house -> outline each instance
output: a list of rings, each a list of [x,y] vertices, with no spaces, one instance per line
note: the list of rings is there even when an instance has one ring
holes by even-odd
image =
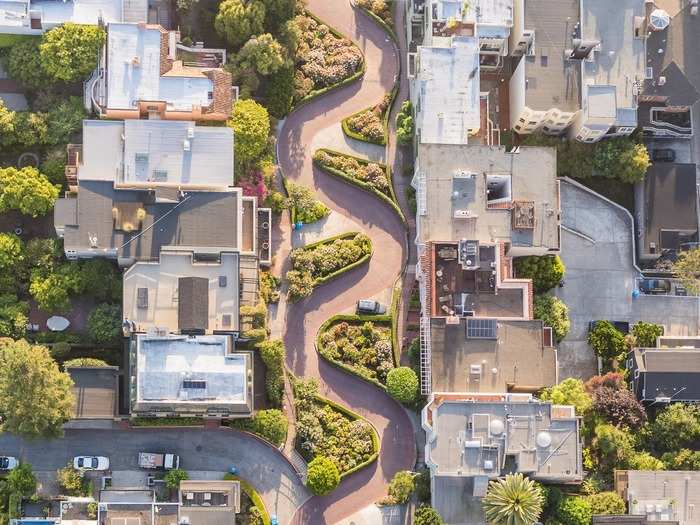
[[[657,339],[657,348],[634,348],[628,353],[627,366],[629,373],[630,387],[641,403],[666,404],[672,402],[686,402],[695,403],[700,401],[700,337],[661,336]]]
[[[85,85],[85,98],[90,101],[93,109],[103,118],[118,119],[156,118],[165,120],[204,121],[224,121],[229,118],[234,100],[234,91],[231,74],[223,69],[226,59],[226,51],[222,49],[194,48],[181,44],[179,31],[168,31],[158,25],[113,23],[107,27],[107,37],[96,74]]]
[[[119,413],[119,367],[113,366],[106,367],[70,367],[66,369],[73,382],[72,390],[74,398],[73,413],[73,420],[113,420]]]
[[[643,200],[637,197],[635,207],[638,218],[640,237],[637,243],[640,261],[654,261],[662,255],[675,254],[688,244],[698,242],[698,210],[697,206],[698,194],[696,182],[696,165],[664,162],[654,162],[648,170],[644,182]]]
[[[44,32],[66,23],[71,23],[93,25],[125,22],[130,23],[142,23],[148,20],[148,2],[144,0],[28,0],[0,0],[0,34],[31,35],[40,35]]]
[[[188,523],[192,525],[230,525],[235,522],[235,514],[240,513],[240,481],[193,481],[187,480],[180,482],[179,493],[179,523]]]
[[[615,472],[615,491],[628,503],[628,513],[636,515],[645,515],[650,524],[664,523],[670,525],[699,525],[700,491],[696,490],[700,483],[700,472],[694,471],[646,471],[623,470]]]
[[[422,426],[426,433],[425,460],[431,475],[431,504],[440,514],[447,524],[475,524],[484,522],[481,499],[486,493],[489,481],[510,472],[520,472],[543,483],[579,483],[583,475],[581,442],[579,436],[580,423],[572,406],[560,406],[534,399],[530,394],[466,393],[433,393],[421,414]]]

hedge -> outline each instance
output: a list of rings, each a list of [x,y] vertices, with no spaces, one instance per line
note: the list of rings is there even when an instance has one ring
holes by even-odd
[[[224,474],[224,480],[231,481],[239,481],[242,490],[249,498],[255,507],[260,511],[264,525],[270,525],[271,522],[269,514],[261,497],[252,485],[238,476],[230,473]]]
[[[333,324],[339,321],[344,321],[361,323],[368,321],[381,324],[388,323],[392,325],[392,335],[393,331],[392,315],[369,315],[347,314],[339,314],[331,317],[322,324],[317,333],[315,347],[320,356],[326,361],[338,368],[386,391],[386,386],[377,380],[366,377],[360,374],[352,367],[341,362],[330,358],[324,355],[321,337]],[[396,351],[392,348],[393,364],[397,367],[396,356]],[[392,338],[392,345],[393,347],[393,336]]]
[[[0,48],[8,48],[20,42],[25,40],[36,39],[41,38],[36,35],[29,35],[7,34],[0,34]]]
[[[368,261],[373,256],[373,245],[370,252],[356,261],[326,276],[319,278],[314,281],[314,288],[319,285],[323,284],[338,277],[344,273],[353,269]],[[311,243],[301,248],[302,250],[307,251],[312,249],[320,245],[331,243],[338,239],[344,239],[353,238],[361,232],[345,232],[347,233],[340,234]]]
[[[293,227],[296,223],[296,207],[291,207],[289,208],[290,214],[290,219]],[[286,177],[282,177],[283,188],[284,188],[287,197],[289,197],[289,192],[287,179]]]
[[[389,26],[386,22],[374,13],[367,9],[361,6],[356,5],[357,8],[366,14],[385,30],[389,35],[392,40],[398,45],[398,39],[396,34],[393,28]],[[393,10],[393,2],[387,2],[389,11]]]
[[[392,321],[391,330],[391,334],[394,357],[394,365],[399,367],[401,348],[399,344],[398,333],[398,308],[402,290],[402,275],[399,275],[393,288],[392,295],[392,299],[390,309],[390,314]]]
[[[357,186],[371,194],[376,196],[391,206],[398,215],[404,225],[407,224],[406,219],[398,204],[393,187],[393,178],[390,166],[385,165],[385,170],[389,185],[389,190],[391,194],[391,198],[378,190],[369,184],[359,180],[339,170],[324,165],[313,159],[313,164],[326,173],[336,176],[349,183]],[[316,151],[323,151],[331,155],[340,155],[352,158],[365,165],[371,163],[372,161],[352,155],[327,148],[320,148]],[[376,163],[382,165],[381,163]]]
[[[198,426],[203,426],[204,423],[203,418],[195,417],[137,417],[130,420],[130,425],[133,427],[175,427]]]
[[[389,102],[381,118],[383,127],[383,138],[379,141],[372,140],[359,133],[352,130],[349,126],[348,121],[361,113],[372,110],[373,106],[364,109],[352,114],[341,121],[341,126],[344,133],[348,136],[356,140],[378,145],[385,146],[388,142],[389,131],[388,130],[388,123],[392,107],[397,95],[399,86],[396,82],[390,93],[390,97]]]

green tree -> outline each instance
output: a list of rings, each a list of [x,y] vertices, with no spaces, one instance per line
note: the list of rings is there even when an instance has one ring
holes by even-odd
[[[23,244],[20,238],[16,235],[12,233],[0,233],[0,271],[11,271],[15,273],[18,267],[21,267],[24,255],[23,254]]]
[[[648,452],[634,452],[630,457],[628,461],[629,468],[633,470],[650,470],[648,471],[664,470],[665,466],[663,461],[653,456]]]
[[[331,212],[321,201],[317,200],[312,190],[300,184],[297,184],[290,181],[285,181],[288,196],[284,206],[295,211],[295,220],[305,224],[309,224],[321,219]]]
[[[688,289],[692,294],[700,294],[700,248],[694,248],[680,253],[672,268],[674,272],[681,281],[684,287]]]
[[[110,261],[100,258],[94,258],[80,263],[80,288],[79,293],[84,293],[89,295],[99,301],[108,302],[112,301],[117,302],[121,300],[121,280],[114,265]]]
[[[685,448],[675,452],[668,452],[663,454],[662,459],[666,469],[671,470],[700,470],[700,450],[692,450]]]
[[[396,116],[396,130],[397,142],[401,145],[407,145],[412,143],[414,134],[413,110],[411,102],[407,100],[402,105],[400,110]]]
[[[651,426],[653,439],[658,451],[669,451],[678,450],[693,443],[700,435],[700,410],[697,406],[680,403],[673,403],[668,406],[659,412]]]
[[[307,475],[307,486],[315,495],[326,495],[336,488],[340,482],[340,474],[338,469],[334,462],[325,456],[317,456],[308,464]]]
[[[416,509],[414,516],[414,525],[444,525],[444,522],[439,514],[436,510],[431,507],[426,505],[422,505]]]
[[[602,492],[588,496],[587,500],[594,515],[621,515],[626,513],[626,506],[624,500],[615,492],[610,491],[606,492]]]
[[[67,160],[66,156],[66,152],[64,148],[59,147],[49,150],[40,165],[40,172],[44,174],[51,183],[56,185],[63,186],[66,181],[65,174],[65,168]]]
[[[271,75],[267,84],[265,96],[266,105],[270,114],[277,118],[284,118],[291,110],[293,101],[294,89],[294,68],[291,66],[284,66]]]
[[[64,491],[66,495],[77,496],[81,495],[84,491],[84,486],[85,486],[83,474],[82,472],[74,468],[72,464],[69,463],[66,467],[62,468],[57,471],[57,481],[60,488]]]
[[[503,479],[490,481],[487,493],[482,502],[486,519],[490,525],[530,525],[537,521],[542,511],[544,503],[543,495],[534,482],[521,474],[509,474]]]
[[[419,381],[415,372],[410,367],[398,367],[389,371],[387,375],[387,392],[398,401],[402,403],[410,403],[414,401],[418,393]]]
[[[48,272],[40,270],[34,270],[31,274],[29,292],[37,303],[39,308],[47,312],[67,312],[70,308],[70,294],[77,293],[80,289],[80,285],[77,266],[68,263],[57,267],[55,271]]]
[[[277,409],[269,409],[267,410],[261,410],[256,413],[253,419],[253,428],[256,433],[264,437],[273,443],[279,445],[283,443],[286,437],[288,424],[287,420],[283,412]]]
[[[633,435],[626,431],[609,424],[600,424],[595,427],[594,436],[592,443],[592,449],[596,454],[600,465],[606,470],[611,470],[614,468],[625,468],[631,458],[634,454],[635,440]]]
[[[103,303],[93,309],[88,318],[87,327],[90,338],[96,345],[105,346],[113,346],[118,344],[121,339],[122,334],[121,323],[121,306]]]
[[[27,242],[25,250],[25,258],[26,267],[24,271],[25,273],[33,269],[35,269],[47,272],[53,270],[57,261],[61,259],[63,255],[63,251],[56,240],[48,238],[33,238]]]
[[[65,361],[63,365],[65,369],[70,368],[85,368],[102,367],[106,367],[111,366],[103,360],[94,358],[85,357],[87,358],[77,358]]]
[[[623,359],[626,351],[627,347],[623,334],[618,330],[608,321],[600,321],[595,324],[593,329],[589,330],[587,339],[588,343],[593,349],[596,354],[604,360],[609,361]]]
[[[39,46],[41,38],[37,37],[20,41],[11,46],[7,58],[7,70],[11,78],[17,81],[27,90],[36,90],[43,87],[47,87],[47,78],[41,60]]]
[[[30,438],[37,437],[53,438],[62,435],[62,425],[70,419],[74,400],[72,390],[73,383],[68,374],[61,372],[45,347],[31,345],[23,340],[13,341],[4,339],[0,344],[0,414],[2,418],[2,430]]]
[[[236,58],[240,67],[247,69],[251,69],[262,75],[269,75],[276,72],[286,64],[283,46],[269,33],[266,33],[261,35],[252,37],[247,41],[239,52]]]
[[[58,188],[50,183],[39,171],[31,167],[19,169],[9,167],[0,169],[0,214],[12,210],[17,210],[26,215],[37,217],[45,214],[52,209],[59,192]]]
[[[635,344],[637,347],[650,348],[656,347],[656,339],[664,334],[663,326],[657,324],[640,321],[632,325],[631,333],[635,338]]]
[[[79,130],[82,125],[82,121],[87,115],[83,104],[83,100],[79,97],[70,97],[61,101],[49,110],[47,123],[48,125],[45,142],[50,145],[65,144],[69,142],[72,134]]]
[[[43,34],[40,50],[41,62],[48,76],[58,81],[71,82],[84,81],[93,71],[97,67],[98,55],[105,41],[105,31],[97,26],[66,23]]]
[[[286,352],[283,341],[278,338],[273,340],[265,340],[257,345],[266,368],[266,390],[269,401],[275,406],[281,406],[284,389],[284,365]]]
[[[16,144],[24,147],[29,148],[46,143],[48,131],[48,117],[46,113],[37,113],[25,111],[16,113],[14,127],[15,127],[14,136]]]
[[[25,498],[29,498],[35,494],[37,485],[36,477],[32,471],[32,466],[28,463],[22,463],[10,472],[5,479],[7,486],[11,492],[20,494]]]
[[[558,284],[563,279],[565,272],[565,267],[559,256],[554,256],[547,255],[543,256],[531,256],[521,257],[514,259],[516,274],[520,278],[532,279],[535,293],[542,293],[546,292]]]
[[[214,21],[214,26],[218,34],[226,39],[234,48],[237,48],[254,35],[262,33],[264,29],[265,13],[265,4],[259,0],[225,0],[219,4],[219,9]]]
[[[252,100],[242,100],[235,104],[230,118],[226,124],[234,130],[234,161],[237,176],[241,176],[261,158],[268,148],[269,143],[270,123],[269,116],[266,108]]]
[[[168,488],[173,490],[179,488],[181,481],[189,480],[189,475],[185,470],[179,469],[172,469],[165,474],[164,479],[165,483]]]
[[[394,476],[390,482],[388,490],[388,494],[395,501],[400,504],[408,502],[415,488],[415,484],[414,480],[415,476],[411,471],[399,471]]]
[[[589,411],[592,405],[592,399],[586,390],[582,380],[574,378],[567,378],[555,386],[545,389],[540,396],[541,400],[549,401],[557,405],[571,405],[575,407],[576,414],[580,416],[585,416]]]
[[[534,299],[534,318],[542,320],[545,326],[551,327],[556,341],[559,342],[566,336],[570,328],[569,310],[565,303],[558,298],[550,295],[537,295]]]
[[[565,497],[556,512],[556,518],[560,523],[568,525],[590,525],[592,518],[592,509],[590,504],[586,498],[580,497]]]
[[[0,145],[9,146],[15,143],[16,139],[15,134],[15,127],[16,113],[5,106],[4,101],[0,98]]]
[[[19,339],[25,337],[28,319],[29,306],[27,302],[19,300],[15,294],[0,294],[0,337],[9,337],[13,339]]]
[[[265,7],[265,30],[271,33],[275,33],[288,21],[294,17],[296,4],[296,0],[262,0]]]

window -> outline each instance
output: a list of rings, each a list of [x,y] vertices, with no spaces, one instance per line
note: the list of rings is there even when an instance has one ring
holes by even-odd
[[[182,387],[186,389],[205,389],[206,387],[206,381],[204,380],[183,380]]]
[[[514,125],[514,129],[517,131],[521,130],[521,126],[519,124],[515,126]]]

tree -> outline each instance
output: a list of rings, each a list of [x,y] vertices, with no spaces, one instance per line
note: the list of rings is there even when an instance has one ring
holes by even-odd
[[[592,518],[592,509],[590,503],[584,497],[565,497],[556,512],[556,518],[560,523],[568,525],[590,525]]]
[[[100,27],[93,25],[83,25],[71,23],[66,23],[47,32],[43,35],[40,49],[41,63],[48,76],[58,81],[71,82],[83,81],[90,75],[97,66],[98,55],[105,41],[105,31]]]
[[[41,60],[39,46],[41,39],[38,37],[19,41],[11,46],[7,58],[7,70],[11,78],[17,81],[27,90],[36,90],[47,85],[46,75]]]
[[[629,147],[625,148],[620,154],[618,161],[619,170],[618,177],[621,181],[633,184],[644,180],[647,171],[651,164],[647,148],[644,144],[634,144]]]
[[[555,386],[545,389],[540,396],[541,400],[549,401],[557,405],[573,405],[578,416],[586,416],[592,405],[592,401],[591,396],[587,393],[582,380],[574,378],[567,378]]]
[[[609,373],[603,376],[595,376],[586,383],[586,390],[592,395],[594,413],[601,416],[611,423],[617,426],[624,426],[634,429],[639,429],[646,423],[647,417],[644,408],[634,395],[627,387],[621,374]]]
[[[27,242],[25,250],[25,259],[26,267],[24,271],[27,272],[36,269],[47,272],[53,270],[57,261],[63,256],[63,251],[56,240],[49,238],[33,238]]]
[[[389,371],[387,375],[387,391],[393,398],[402,403],[410,403],[414,401],[418,393],[419,380],[416,374],[410,367],[398,367]]]
[[[189,480],[189,475],[185,470],[179,469],[172,469],[165,474],[164,479],[165,483],[168,488],[173,490],[179,488],[181,481]]]
[[[388,491],[389,495],[396,503],[403,504],[409,500],[415,488],[414,475],[411,471],[399,471],[394,476],[390,482]]]
[[[565,271],[565,267],[559,256],[547,256],[535,256],[519,257],[514,260],[516,273],[519,278],[532,279],[535,293],[543,293],[548,291],[562,281]]]
[[[282,444],[286,438],[288,423],[286,418],[283,412],[277,409],[259,410],[254,417],[253,422],[254,432],[264,437],[276,445]]]
[[[635,452],[629,457],[628,464],[629,468],[633,470],[645,470],[652,471],[663,470],[665,466],[663,461],[653,456],[647,452]]]
[[[37,483],[36,478],[32,471],[32,466],[28,463],[22,463],[12,470],[11,470],[5,479],[10,492],[21,494],[23,497],[28,498],[34,495],[36,491]]]
[[[594,515],[621,515],[626,513],[626,506],[624,500],[615,492],[610,491],[608,492],[603,492],[591,495],[586,498]]]
[[[664,334],[663,326],[657,324],[640,321],[632,325],[631,333],[635,338],[635,344],[637,347],[648,348],[652,348],[656,347],[656,339]]]
[[[409,145],[413,140],[414,131],[413,110],[411,102],[407,100],[402,105],[399,113],[397,113],[395,122],[397,141],[400,145]]]
[[[44,174],[51,183],[57,185],[61,186],[66,182],[65,173],[65,168],[67,160],[66,156],[66,152],[64,148],[59,147],[49,150],[40,165],[40,172]]]
[[[283,341],[279,339],[267,340],[257,344],[257,348],[261,351],[261,356],[266,367],[266,390],[269,401],[275,406],[281,406],[284,389],[284,366],[286,351]]]
[[[48,127],[48,118],[46,113],[37,113],[25,111],[26,112],[19,112],[15,114],[14,131],[14,140],[16,144],[28,148],[43,144],[47,141]]]
[[[77,358],[65,361],[63,365],[65,369],[70,368],[79,368],[106,367],[110,366],[108,363],[101,359],[85,357],[86,358]]]
[[[610,424],[600,424],[595,427],[592,448],[597,456],[599,464],[606,470],[610,470],[613,468],[623,468],[627,465],[629,460],[634,455],[635,439],[631,434]]]
[[[29,306],[27,302],[19,300],[15,294],[0,294],[0,337],[9,337],[13,339],[18,339],[23,338],[26,334],[28,319]]]
[[[423,505],[416,509],[414,516],[414,525],[444,525],[444,522],[437,511],[431,507],[426,505]]]
[[[59,313],[68,311],[70,308],[70,293],[78,293],[79,287],[78,266],[68,263],[60,266],[54,271],[49,272],[38,270],[32,271],[31,275],[29,291],[32,296],[37,303],[39,308],[47,312],[55,312]]]
[[[39,437],[53,438],[62,435],[62,426],[72,415],[73,396],[72,389],[73,383],[68,374],[61,372],[45,347],[41,346],[33,346],[23,340],[13,341],[4,339],[0,344],[0,414],[2,418],[2,427],[4,431],[16,433],[28,438]]]
[[[667,470],[700,470],[700,450],[692,450],[685,448],[675,452],[663,453],[662,460]]]
[[[214,22],[214,26],[217,32],[223,37],[236,49],[253,35],[262,33],[264,29],[265,11],[265,4],[259,0],[225,0],[219,4],[219,9]]]
[[[623,334],[618,330],[608,321],[598,321],[595,325],[588,333],[587,341],[597,355],[606,361],[618,360],[624,357],[627,347]]]
[[[112,301],[117,302],[121,300],[121,280],[114,266],[110,261],[100,258],[94,258],[80,263],[80,293],[84,293],[89,295],[99,301],[109,302]]]
[[[0,168],[0,214],[12,210],[18,210],[23,214],[35,217],[45,214],[52,209],[59,193],[58,188],[50,183],[37,169],[30,167],[19,169],[12,167]]]
[[[688,289],[691,293],[696,294],[700,293],[700,248],[695,248],[690,250],[681,252],[672,267],[673,271],[681,281],[684,287]]]
[[[102,303],[93,309],[88,318],[87,327],[90,338],[95,344],[102,346],[113,346],[118,344],[122,336],[121,321],[121,306]]]
[[[286,62],[282,45],[269,33],[251,37],[245,44],[239,52],[236,58],[240,68],[251,69],[262,75],[269,75],[278,71]]]
[[[692,444],[700,435],[700,410],[697,406],[680,403],[673,403],[668,406],[658,413],[652,425],[652,434],[656,447],[660,451],[667,451],[678,450],[685,446]]]
[[[288,194],[288,198],[285,202],[286,207],[295,211],[295,219],[305,224],[309,224],[314,222],[329,214],[330,210],[321,202],[316,199],[312,190],[300,184],[297,184],[286,180],[285,185]]]
[[[508,474],[505,478],[489,482],[488,492],[481,502],[489,525],[530,525],[537,521],[544,504],[544,498],[534,481],[524,477],[521,472],[516,474]]]
[[[70,462],[67,466],[57,471],[57,480],[59,487],[69,495],[79,496],[84,490],[84,480],[82,472],[74,468]]]
[[[276,32],[288,21],[294,17],[296,4],[296,0],[262,0],[265,7],[265,30],[272,33]]]
[[[284,118],[291,110],[293,101],[294,89],[294,66],[284,66],[271,75],[266,87],[265,99],[268,110],[270,114],[277,118]]]
[[[615,178],[627,183],[633,183],[642,181],[651,162],[646,147],[642,144],[638,144],[629,138],[613,138],[596,144],[593,148],[592,162],[593,174],[604,177]]]
[[[268,147],[268,138],[270,131],[270,122],[268,113],[265,107],[252,100],[242,100],[235,104],[230,118],[226,124],[234,130],[234,159],[237,176],[241,176],[264,154]]]
[[[340,474],[338,469],[334,462],[325,456],[317,456],[308,464],[307,475],[307,487],[315,494],[320,496],[328,494],[337,487],[340,482]]]
[[[15,125],[16,113],[5,106],[4,101],[0,98],[0,145],[8,146],[12,145],[16,141],[15,134]]]
[[[23,244],[20,238],[16,235],[12,233],[0,233],[0,271],[13,271],[15,274],[17,267],[20,266],[23,260]]]
[[[558,298],[550,295],[537,295],[534,299],[534,318],[542,320],[545,326],[551,327],[556,341],[559,342],[566,336],[569,331],[570,327],[569,311],[565,303]]]
[[[64,144],[69,142],[72,134],[81,128],[83,119],[87,116],[84,107],[84,101],[79,97],[71,97],[62,100],[48,111],[48,127],[45,142],[51,145]]]

